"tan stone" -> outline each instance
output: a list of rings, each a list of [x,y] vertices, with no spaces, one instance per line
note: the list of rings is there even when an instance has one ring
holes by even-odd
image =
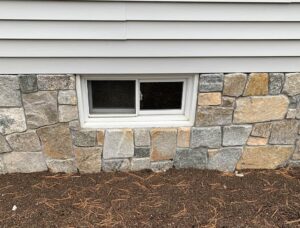
[[[97,145],[99,146],[103,146],[104,144],[105,130],[104,129],[101,129],[97,130]]]
[[[182,127],[178,129],[177,140],[177,146],[183,148],[188,148],[190,145],[190,137],[191,129],[188,127]]]
[[[292,157],[293,160],[300,160],[300,138],[298,141],[297,139],[296,148],[296,149]]]
[[[253,147],[245,147],[244,152],[240,160],[237,165],[237,169],[275,169],[285,164],[293,153],[294,147],[292,146],[255,146]]]
[[[259,146],[266,145],[268,141],[268,138],[254,137],[249,137],[248,142],[247,140],[247,145],[252,146]]]
[[[289,109],[286,117],[288,119],[295,119],[296,118],[297,110],[298,109]]]
[[[222,106],[225,107],[234,107],[235,105],[235,98],[229,97],[224,97],[223,95],[222,100]]]
[[[225,75],[224,80],[224,86],[223,95],[228,96],[232,96],[237,97],[242,95],[244,90],[247,79],[247,75],[245,74],[239,73],[235,73],[233,74],[229,74]]]
[[[272,123],[258,123],[254,125],[251,135],[256,137],[267,138],[268,138],[271,132],[271,127]]]
[[[79,148],[75,148],[74,151],[76,161],[77,169],[78,167],[80,173],[97,173],[101,171],[101,161],[102,147],[77,147]]]
[[[267,73],[254,73],[250,74],[244,93],[244,96],[252,96],[267,95],[268,93],[268,84],[269,78]]]
[[[234,113],[234,118],[233,123],[252,123],[269,121],[274,120],[279,120],[284,119],[285,115],[286,115],[289,102],[288,98],[283,95],[278,96],[274,96],[254,97],[246,97],[237,99],[236,105],[236,109]]]
[[[198,96],[198,105],[203,106],[211,106],[220,105],[221,103],[221,93],[217,92],[213,92],[215,93],[199,93]]]
[[[288,94],[290,96],[294,96],[298,94],[300,94],[300,73],[291,73],[286,75],[285,85],[284,83],[283,93]]]

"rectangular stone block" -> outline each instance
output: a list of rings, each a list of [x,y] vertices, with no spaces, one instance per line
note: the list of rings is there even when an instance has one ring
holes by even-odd
[[[21,98],[19,87],[19,79],[17,76],[9,75],[3,75],[1,76],[0,77],[0,107],[22,107]]]
[[[201,127],[209,126],[228,125],[232,123],[233,108],[223,107],[199,107],[196,114],[196,126]]]
[[[234,74],[229,74],[225,75],[224,80],[224,86],[223,95],[227,96],[238,97],[242,95],[247,81],[247,76],[246,74],[238,73],[232,73]]]
[[[77,103],[77,98],[76,91],[74,90],[60,90],[58,94],[58,103],[62,105],[76,105]]]
[[[283,87],[284,79],[284,74],[282,73],[270,73],[269,76],[269,94],[273,95],[277,95],[281,93]]]
[[[290,96],[294,96],[300,94],[300,73],[289,73],[291,74],[286,74],[285,85],[284,83],[283,93],[284,93]]]
[[[179,129],[178,127],[177,140],[177,147],[182,148],[186,148],[190,147],[190,142],[191,128],[189,127],[180,127]]]
[[[249,76],[244,93],[244,96],[258,96],[267,95],[268,93],[269,77],[267,73],[253,73]]]
[[[28,93],[37,92],[38,88],[37,87],[37,76],[35,75],[21,75],[20,78],[20,88],[23,94],[24,93]]]
[[[78,147],[92,147],[96,146],[96,138],[97,132],[94,130],[84,129],[80,129],[82,130],[73,130],[71,131],[72,135],[72,140],[74,145]]]
[[[28,131],[24,133],[18,133],[7,136],[7,140],[11,147],[15,152],[34,152],[41,151],[41,146],[39,138],[35,131]]]
[[[100,147],[78,147],[74,149],[74,153],[76,162],[76,165],[80,173],[99,173],[101,170],[101,162],[102,148]]]
[[[154,172],[165,172],[170,169],[173,168],[173,161],[169,160],[165,160],[167,161],[161,161],[151,162],[151,170]]]
[[[260,123],[254,124],[251,135],[257,137],[268,138],[271,132],[271,127],[272,123],[268,122],[266,123]]]
[[[139,147],[143,147],[150,146],[150,136],[149,129],[135,129],[134,132],[134,136],[135,146]]]
[[[221,98],[222,96],[220,92],[215,92],[211,93],[199,93],[198,96],[198,105],[201,106],[216,106],[221,104]]]
[[[221,145],[222,135],[221,131],[221,127],[204,127],[202,128],[192,128],[191,145],[192,148],[202,147],[215,148],[219,148]]]
[[[151,165],[150,164],[150,158],[133,158],[131,161],[131,171],[138,171],[143,170],[150,169]]]
[[[107,160],[102,160],[102,170],[106,172],[124,171],[129,171],[131,166],[130,163],[129,159],[109,159]]]
[[[105,131],[104,129],[98,129],[97,132],[97,144],[98,146],[102,146],[104,145]]]
[[[75,77],[72,75],[38,75],[37,77],[38,89],[41,90],[74,90],[75,88]]]
[[[46,159],[46,163],[48,167],[50,172],[55,173],[77,173],[77,168],[75,163],[75,159],[66,159],[62,160],[56,159]]]
[[[23,132],[27,129],[26,125],[26,121],[24,113],[23,108],[0,108],[0,133],[4,135],[21,132]]]
[[[252,146],[262,146],[267,144],[268,142],[268,138],[254,137],[249,137],[248,142],[247,140],[247,145]]]
[[[135,147],[134,152],[134,157],[139,158],[151,157],[150,156],[150,148],[146,147]]]
[[[202,74],[200,75],[199,84],[199,92],[218,92],[223,90],[223,74]]]
[[[292,145],[294,145],[295,142],[298,134],[298,129],[300,121],[290,119],[292,120],[285,120],[273,122],[272,125],[271,135],[269,141],[270,144]]]
[[[224,129],[223,134],[223,146],[234,146],[245,145],[247,141],[252,129],[252,125],[233,125],[231,126],[226,126],[222,129]]]
[[[75,120],[77,120],[79,118],[78,115],[78,111],[77,106],[67,105],[59,105],[59,110],[58,108],[59,114],[59,122],[69,122]]]
[[[205,169],[207,165],[207,148],[197,148],[191,149],[186,148],[182,149],[177,149],[175,158],[174,159],[174,164],[175,168],[179,169],[182,168],[190,168]]]

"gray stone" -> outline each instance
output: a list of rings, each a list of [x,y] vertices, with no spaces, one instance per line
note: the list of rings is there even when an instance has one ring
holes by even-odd
[[[129,171],[130,169],[130,163],[129,159],[110,159],[108,160],[102,160],[102,170],[106,172],[123,171]]]
[[[292,157],[293,160],[300,160],[300,138],[298,141],[297,139],[296,146],[296,147]]]
[[[289,108],[292,109],[296,109],[300,108],[300,95],[295,95],[297,96],[289,97]]]
[[[150,157],[150,148],[144,147],[135,147],[134,152],[134,157],[139,158]]]
[[[165,160],[167,161],[163,161],[151,162],[150,166],[152,171],[155,172],[165,172],[170,169],[173,168],[173,161],[169,160]]]
[[[202,127],[207,126],[226,125],[232,124],[233,108],[221,107],[199,107],[196,116],[196,126]]]
[[[299,121],[291,119],[292,120],[285,120],[274,122],[272,123],[272,127],[271,134],[269,142],[271,144],[294,145],[298,132]]]
[[[235,73],[233,74],[229,74],[225,75],[224,80],[224,86],[223,95],[237,97],[242,95],[244,91],[245,86],[247,81],[247,75],[245,74],[239,73]]]
[[[37,76],[35,75],[21,75],[20,78],[20,88],[23,93],[29,93],[36,92],[38,90],[37,87]]]
[[[288,166],[292,168],[296,168],[300,167],[300,160],[298,161],[290,160],[288,164]],[[1,169],[0,172],[1,174]]]
[[[100,147],[78,147],[74,149],[74,151],[77,167],[78,168],[80,173],[99,173],[101,170],[101,162],[102,148]]]
[[[24,132],[27,128],[26,125],[26,121],[24,113],[23,108],[0,108],[0,133],[4,135],[20,132]]]
[[[96,146],[96,137],[97,133],[95,130],[91,130],[83,129],[81,130],[73,130],[71,131],[72,135],[73,143],[75,146],[82,147],[91,147]]]
[[[252,129],[252,125],[236,125],[232,126],[226,126],[224,127],[223,138],[223,146],[234,146],[245,145],[247,141]]]
[[[73,130],[79,130],[80,128],[80,121],[78,120],[72,120],[74,121],[70,121],[69,124],[69,128]]]
[[[0,77],[0,107],[18,107],[22,106],[21,99],[21,97],[19,87],[19,79],[17,76],[7,75],[3,75],[1,76]]]
[[[222,137],[221,131],[221,127],[202,127],[200,128],[192,128],[192,132],[191,145],[192,148],[202,147],[215,148],[219,148],[221,145],[221,135]]]
[[[208,149],[206,148],[201,148],[189,149],[185,148],[187,149],[177,149],[175,158],[174,159],[174,164],[175,168],[179,169],[180,168],[192,168],[205,169],[207,164],[207,153]]]
[[[0,137],[0,154],[2,153],[11,152],[12,150],[6,140],[1,134]]]
[[[74,90],[60,90],[58,94],[58,103],[64,105],[75,105],[77,104],[77,100],[76,91]]]
[[[228,147],[226,148],[222,148],[213,152],[209,152],[208,167],[208,169],[217,170],[225,172],[232,172],[234,171],[243,151],[243,148],[232,147]]]
[[[65,105],[59,105],[59,122],[68,122],[79,119],[78,118],[78,111],[77,106]]]
[[[55,91],[40,91],[35,93],[25,94],[23,96],[23,101],[27,123],[28,128],[33,129],[44,126],[54,124],[58,122],[57,97],[57,92]]]
[[[55,173],[77,173],[77,169],[75,164],[75,160],[73,159],[60,160],[54,159],[47,159],[46,162],[50,172]]]
[[[273,95],[277,95],[281,93],[283,87],[284,81],[284,74],[282,73],[270,73],[269,76],[269,94]]]
[[[39,138],[36,133],[35,131],[28,131],[24,133],[18,133],[7,136],[7,140],[11,147],[15,152],[34,152],[41,151],[41,146]]]
[[[47,171],[48,169],[46,164],[45,159],[42,153],[34,152],[10,152],[12,153],[7,153],[3,154],[3,158],[7,172],[10,173],[27,173],[38,172]]]
[[[7,172],[6,168],[4,163],[3,156],[0,155],[0,176],[2,174],[6,174]]]
[[[103,154],[103,159],[120,158],[126,158],[133,157],[134,153],[133,132],[131,129],[107,129],[105,135],[104,147]]]
[[[300,73],[293,73],[289,74],[286,74],[286,78],[283,90],[283,93],[288,94],[290,96],[294,96],[300,94]]]
[[[134,132],[134,136],[135,146],[140,147],[145,146],[143,147],[147,146],[150,146],[150,134],[148,129],[135,129]]]
[[[223,89],[223,74],[202,74],[200,75],[199,84],[199,92],[215,92],[222,91]]]
[[[150,169],[151,165],[150,164],[150,158],[133,158],[131,162],[131,170],[134,171],[138,171],[148,169]]]
[[[75,88],[75,77],[71,75],[38,75],[37,77],[38,89],[41,90],[74,90]]]

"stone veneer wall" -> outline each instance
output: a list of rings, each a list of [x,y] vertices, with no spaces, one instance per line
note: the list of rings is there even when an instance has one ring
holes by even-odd
[[[201,74],[199,82],[198,108],[194,127],[139,129],[81,129],[78,119],[78,114],[75,83],[75,75],[0,75],[0,173],[51,171],[72,173],[73,172],[90,173],[104,171],[121,171],[151,169],[155,171],[168,169],[172,167],[179,168],[185,168],[214,169],[224,171],[233,171],[237,169],[259,169],[263,168],[272,169],[287,165],[300,166],[300,74],[294,73],[289,74],[275,73],[256,73],[248,74],[237,73],[233,74]]]

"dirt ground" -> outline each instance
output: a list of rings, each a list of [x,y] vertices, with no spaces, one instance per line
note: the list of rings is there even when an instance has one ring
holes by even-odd
[[[171,170],[165,173],[153,173],[149,171],[132,173],[103,173],[92,175],[72,175],[43,173],[33,174],[22,174],[0,175],[0,227],[300,227],[300,169],[288,170],[284,169],[275,171],[245,171],[243,177],[211,171],[189,170]]]

